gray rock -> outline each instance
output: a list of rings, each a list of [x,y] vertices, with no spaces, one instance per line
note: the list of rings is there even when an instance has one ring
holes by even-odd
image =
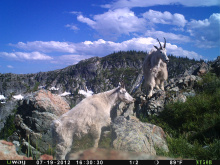
[[[24,142],[29,142],[34,154],[39,154],[37,151],[44,153],[49,149],[52,148],[52,138],[51,134],[50,125],[54,119],[57,119],[61,115],[69,110],[70,108],[67,102],[60,96],[52,94],[51,91],[41,90],[26,96],[23,101],[21,101],[15,116],[15,120],[16,130],[7,140],[14,141],[19,141],[24,138]]]
[[[174,87],[172,88],[167,90],[177,92],[179,91],[179,87]]]
[[[13,115],[15,112],[18,105],[18,101],[14,101],[10,100],[11,101],[7,101],[7,103],[3,104],[0,105],[0,132],[2,128],[3,128],[7,118],[8,118],[9,115]]]
[[[163,110],[164,108],[164,106],[166,95],[165,91],[160,90],[156,90],[152,97],[148,100],[147,105],[147,112],[150,116],[151,115],[156,113],[157,114]]]
[[[114,106],[111,112],[111,118],[113,121],[116,117],[120,116],[124,116],[126,117],[130,115],[134,115],[134,103],[128,104],[127,104],[123,102],[120,102]]]
[[[112,123],[111,127],[112,131],[112,144],[114,149],[126,151],[140,152],[144,152],[152,155],[156,155],[155,147],[161,148],[163,150],[167,152],[169,151],[166,143],[164,131],[160,127],[148,123],[144,123],[140,122],[137,118],[128,116],[127,118],[120,116],[115,119]]]
[[[216,60],[215,60],[211,66],[216,74],[219,76],[220,76],[220,56],[218,56]]]

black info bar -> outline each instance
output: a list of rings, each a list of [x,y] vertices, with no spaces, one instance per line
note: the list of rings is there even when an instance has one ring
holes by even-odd
[[[218,165],[220,164],[220,160],[0,160],[0,164],[3,165],[115,165],[119,164],[124,165]]]

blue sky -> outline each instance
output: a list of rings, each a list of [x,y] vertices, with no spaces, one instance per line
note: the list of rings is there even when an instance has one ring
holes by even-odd
[[[75,64],[81,60],[96,56],[102,57],[114,52],[131,50],[144,51],[150,51],[154,44],[158,46],[157,37],[162,43],[165,36],[167,43],[167,54],[198,59],[212,60],[220,55],[220,0],[117,0],[36,0],[0,0],[0,73],[15,73],[20,74],[54,70],[63,68],[69,65]]]

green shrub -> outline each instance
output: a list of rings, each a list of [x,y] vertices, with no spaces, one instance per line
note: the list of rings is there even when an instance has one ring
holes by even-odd
[[[15,115],[9,115],[6,120],[6,122],[4,126],[0,132],[0,139],[5,139],[5,140],[14,133],[15,129],[16,130],[14,122]]]
[[[217,88],[219,91],[220,85],[220,78],[215,75],[217,74],[213,73],[210,72],[202,76],[202,80],[198,82],[197,87],[197,92],[201,91],[204,92],[211,94],[212,94],[214,91],[215,93]]]
[[[33,92],[37,91],[40,84],[39,82],[36,82],[35,85],[32,90]]]

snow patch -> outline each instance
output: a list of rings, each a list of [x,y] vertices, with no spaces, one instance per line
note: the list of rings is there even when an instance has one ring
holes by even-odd
[[[58,91],[59,89],[60,88],[52,87],[48,89],[50,90],[54,90]]]
[[[71,95],[71,93],[69,92],[65,92],[61,94],[60,95],[60,96],[64,96]]]
[[[86,86],[86,91],[84,90],[79,90],[78,94],[81,94],[85,96],[86,97],[92,96],[94,92],[87,89],[87,88]]]
[[[6,102],[5,103],[6,97],[3,96],[5,95],[0,95],[0,103],[5,104]]]
[[[22,100],[24,97],[20,94],[21,95],[16,95],[12,97],[17,100]]]
[[[0,95],[0,100],[5,100],[7,98],[3,96],[5,95]]]

